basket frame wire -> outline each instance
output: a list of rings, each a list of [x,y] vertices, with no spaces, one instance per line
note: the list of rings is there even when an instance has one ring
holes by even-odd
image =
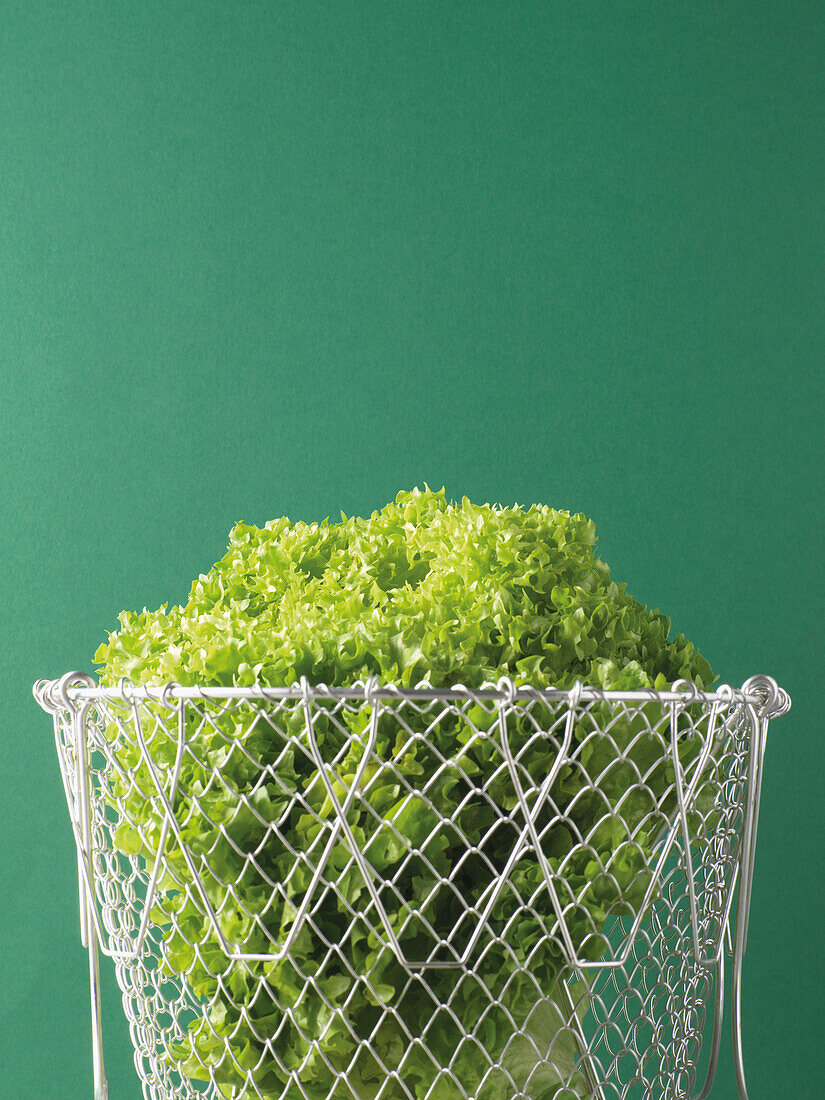
[[[165,812],[157,851],[163,852],[171,828],[222,949],[230,960],[277,962],[288,953],[302,928],[332,851],[343,831],[394,955],[409,970],[466,965],[510,872],[529,842],[535,851],[549,895],[570,969],[580,979],[589,970],[617,969],[625,964],[677,833],[681,831],[685,861],[693,954],[697,965],[713,969],[715,989],[710,1057],[703,1086],[690,1100],[706,1100],[714,1080],[720,1052],[725,988],[725,948],[732,957],[731,1004],[735,1078],[740,1100],[748,1100],[742,1043],[741,984],[748,930],[763,766],[769,720],[790,710],[790,697],[769,675],[752,676],[739,690],[723,684],[714,692],[703,692],[687,681],[677,681],[670,691],[603,691],[576,682],[572,689],[517,688],[507,677],[474,691],[460,685],[438,690],[425,684],[405,690],[374,678],[351,688],[312,687],[306,677],[286,689],[257,685],[243,688],[185,687],[172,682],[156,688],[121,681],[117,687],[101,687],[88,675],[74,670],[55,680],[40,680],[32,687],[36,701],[53,716],[57,752],[77,854],[80,936],[89,958],[94,1100],[109,1100],[103,1053],[99,953],[121,962],[137,958],[146,938],[162,860],[156,859],[147,890],[137,936],[130,949],[117,949],[108,943],[96,902],[90,801],[92,781],[86,719],[96,700],[107,699],[131,704],[142,762],[146,764]],[[346,819],[376,743],[382,698],[448,702],[469,696],[495,704],[500,747],[525,821],[503,872],[490,891],[476,928],[462,954],[454,960],[427,961],[407,959],[377,891],[370,868]],[[186,708],[188,700],[301,700],[310,751],[336,818],[288,936],[279,953],[246,953],[231,949],[182,838],[173,810],[186,743]],[[613,960],[578,958],[536,827],[537,813],[568,755],[579,703],[596,699],[615,702],[658,701],[669,704],[671,749],[674,765],[677,806],[641,905],[625,938],[624,950]],[[748,720],[748,755],[744,812],[740,837],[715,950],[709,955],[702,951],[687,809],[711,757],[720,705],[740,703]],[[568,708],[560,750],[531,808],[529,807],[509,740],[507,717],[516,700],[566,701]],[[371,708],[369,729],[355,777],[342,803],[317,745],[312,699],[363,699]],[[138,706],[148,700],[178,712],[175,760],[166,791],[144,739]],[[677,749],[678,713],[692,702],[710,703],[707,738],[687,788]],[[567,982],[560,983],[582,1053],[581,1068],[594,1098],[606,1100]],[[59,728],[60,713],[69,714],[75,759],[75,791],[69,785],[70,770]],[[736,894],[736,920],[730,919]]]

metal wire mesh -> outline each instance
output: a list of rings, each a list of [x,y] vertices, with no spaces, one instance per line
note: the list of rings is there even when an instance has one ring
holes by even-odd
[[[481,690],[404,691],[373,682],[339,690],[304,682],[289,689],[100,689],[76,676],[35,686],[36,697],[54,715],[57,749],[78,850],[83,941],[113,957],[135,1050],[135,1062],[146,1100],[496,1100],[518,1096],[539,1100],[681,1098],[694,1095],[709,1001],[719,1000],[724,941],[734,950],[730,917],[738,877],[736,952],[741,973],[767,717],[787,710],[790,701],[767,676],[709,694],[678,684],[673,692],[536,691],[502,683]],[[719,1047],[716,1029],[707,1086]],[[98,1096],[106,1095],[100,1057]]]

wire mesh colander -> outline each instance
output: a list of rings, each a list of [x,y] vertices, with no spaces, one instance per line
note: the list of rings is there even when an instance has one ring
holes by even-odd
[[[98,686],[81,673],[35,684],[35,698],[54,718],[57,750],[77,848],[82,939],[90,954],[95,1100],[106,1098],[97,951],[113,957],[146,1100],[510,1100],[632,1100],[707,1096],[719,1053],[725,946],[733,958],[734,1057],[740,1096],[745,1098],[739,1006],[767,721],[789,709],[790,699],[769,676],[705,693],[682,681],[668,691],[602,691],[577,683],[571,690],[517,688],[507,679],[480,688],[402,689],[372,681],[338,689],[303,681],[287,688]],[[708,1070],[698,1091],[697,1075],[708,1006],[715,1011]]]

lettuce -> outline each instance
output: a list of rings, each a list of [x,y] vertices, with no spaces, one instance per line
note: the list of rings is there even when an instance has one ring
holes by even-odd
[[[595,555],[595,525],[584,516],[541,506],[504,508],[453,502],[427,488],[405,492],[371,517],[310,524],[279,518],[260,528],[238,523],[225,556],[194,583],[185,605],[119,615],[119,627],[96,654],[101,682],[112,686],[122,677],[145,684],[285,686],[300,678],[339,687],[374,676],[397,685],[478,686],[507,674],[518,685],[571,687],[577,679],[606,689],[665,688],[680,677],[707,689],[715,678],[708,663],[681,633],[671,640],[669,619],[634,600]],[[285,958],[249,963],[227,959],[190,886],[192,874],[179,846],[167,840],[153,918],[162,940],[162,970],[183,980],[203,1010],[170,1055],[170,1065],[195,1080],[215,1080],[224,1097],[383,1099],[456,1100],[464,1094],[498,1100],[523,1090],[537,1100],[588,1095],[559,986],[564,961],[538,862],[517,863],[489,918],[489,930],[470,971],[432,967],[415,981],[380,937],[373,906],[343,838],[330,850],[327,876],[336,877],[336,891],[320,891],[306,923]],[[471,932],[462,915],[502,869],[512,847],[517,800],[489,730],[496,716],[477,705],[466,718],[405,715],[411,734],[428,729],[428,737],[410,740],[390,721],[379,723],[376,755],[393,767],[369,767],[348,818],[378,880],[404,888],[381,890],[387,914],[408,957],[417,958],[440,936],[461,947]],[[185,848],[197,860],[224,936],[250,953],[272,953],[288,934],[311,877],[308,868],[325,843],[334,809],[306,748],[299,704],[281,709],[277,726],[250,722],[236,711],[191,712],[175,810]],[[570,935],[582,953],[600,957],[607,914],[637,912],[648,882],[647,859],[668,811],[673,774],[665,743],[639,719],[613,725],[611,740],[586,739],[578,749],[581,768],[563,767],[551,794],[567,822],[541,832],[546,857],[568,891]],[[133,743],[111,732],[117,762],[110,795],[118,817],[115,845],[146,871],[153,868],[163,825],[148,773]],[[369,714],[365,708],[317,724],[318,748],[336,765],[341,799],[355,780]],[[509,719],[509,736],[527,777],[540,784],[559,749],[523,717]],[[172,766],[175,746],[156,729],[146,743],[157,765]],[[680,750],[685,765],[698,747],[687,737]],[[587,1009],[587,990],[576,991],[579,1015]],[[460,894],[438,885],[449,875]]]

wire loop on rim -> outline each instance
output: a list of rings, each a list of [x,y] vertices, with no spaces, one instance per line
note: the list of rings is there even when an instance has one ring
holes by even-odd
[[[684,678],[680,678],[673,682],[670,690],[681,693],[684,697],[676,702],[676,709],[680,710],[695,702],[700,702],[701,698],[698,687],[692,682]]]
[[[790,709],[791,703],[789,694],[778,686],[777,682],[772,677],[762,674],[758,674],[749,678],[743,686],[743,692],[756,694],[761,697],[761,701],[757,708],[761,718],[766,719],[777,717],[786,713]]]
[[[377,675],[373,675],[365,682],[364,689],[365,699],[369,706],[374,706],[378,700],[378,694],[380,687],[380,679]]]
[[[94,681],[92,677],[80,671],[73,671],[65,674],[56,683],[52,691],[52,699],[56,698],[66,710],[71,711],[76,704],[69,695],[69,688],[77,684],[87,687],[94,687]]]
[[[500,705],[507,708],[511,707],[515,701],[517,690],[513,680],[509,677],[503,675],[496,683],[496,687],[503,695]]]
[[[118,680],[118,688],[122,696],[123,700],[127,705],[133,702],[133,690],[134,684],[128,677],[124,676]]]
[[[577,678],[569,692],[569,700],[568,704],[571,709],[576,709],[579,705],[582,695],[584,686],[581,680]]]
[[[726,707],[732,705],[733,703],[741,693],[737,693],[729,684],[720,684],[715,690],[720,702]]]
[[[32,688],[32,692],[35,699],[42,709],[46,710],[50,709],[50,695],[48,689],[52,682],[47,679],[41,679],[36,681]]]

